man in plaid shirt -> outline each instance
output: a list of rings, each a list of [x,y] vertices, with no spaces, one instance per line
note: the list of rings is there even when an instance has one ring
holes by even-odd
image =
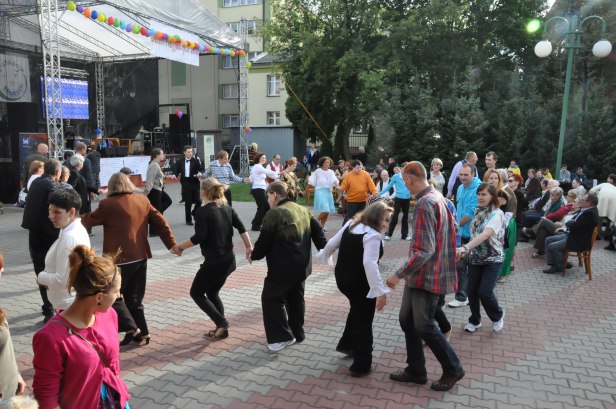
[[[394,274],[387,279],[387,285],[393,289],[400,279],[404,278],[406,282],[399,316],[401,328],[405,334],[407,354],[407,367],[402,371],[390,375],[391,380],[423,384],[427,383],[427,374],[422,343],[422,338],[435,355],[443,369],[443,376],[431,385],[432,389],[442,391],[451,389],[465,374],[457,355],[434,322],[434,316],[440,296],[455,292],[457,287],[456,264],[456,240],[455,223],[443,196],[431,186],[427,180],[425,167],[419,162],[413,161],[405,166],[402,177],[408,189],[417,200],[413,218],[413,232],[408,261]]]

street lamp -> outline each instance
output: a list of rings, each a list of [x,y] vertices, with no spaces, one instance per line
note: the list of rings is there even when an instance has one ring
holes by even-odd
[[[552,45],[547,39],[547,29],[549,24],[554,21],[558,21],[565,22],[568,26],[565,36],[565,40],[564,47],[567,51],[567,63],[565,85],[563,100],[556,167],[556,180],[560,179],[560,173],[564,143],[569,97],[574,55],[581,49],[581,37],[584,24],[591,19],[597,19],[602,23],[601,38],[593,47],[592,52],[596,57],[601,58],[608,56],[611,53],[612,47],[611,43],[605,39],[606,27],[606,23],[604,19],[598,16],[590,16],[583,19],[578,23],[578,16],[574,14],[570,20],[560,16],[556,16],[549,19],[545,22],[543,34],[544,39],[536,44],[535,49],[535,53],[538,57],[543,58],[547,57],[552,51]]]

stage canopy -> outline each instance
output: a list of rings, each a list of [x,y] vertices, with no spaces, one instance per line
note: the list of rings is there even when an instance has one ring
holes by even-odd
[[[227,25],[220,20],[197,0],[170,1],[166,0],[110,0],[95,2],[75,2],[79,5],[122,20],[127,23],[147,27],[154,21],[184,32],[198,36],[205,44],[215,47],[241,49],[243,45],[240,37]],[[156,57],[150,54],[150,38],[140,35],[135,35],[119,28],[87,18],[83,14],[67,10],[67,1],[59,0],[57,4],[58,15],[57,28],[60,57],[64,58],[97,62],[107,62]],[[42,46],[41,35],[41,24],[45,25],[43,18],[41,3],[52,3],[51,8],[56,1],[18,0],[10,0],[0,3],[1,34],[0,45],[9,48],[31,51],[40,50]]]

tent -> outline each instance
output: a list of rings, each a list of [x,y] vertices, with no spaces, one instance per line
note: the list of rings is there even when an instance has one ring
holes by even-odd
[[[67,10],[68,0],[12,0],[0,5],[0,48],[43,53],[43,61],[46,101],[49,108],[47,118],[47,130],[52,145],[54,157],[62,157],[64,142],[61,98],[62,94],[61,78],[64,72],[71,73],[61,65],[63,59],[77,60],[96,63],[97,117],[99,129],[104,122],[104,93],[102,89],[103,63],[108,63],[155,57],[150,52],[151,39],[142,35],[135,35],[112,25],[89,18],[80,13]],[[197,37],[206,45],[231,49],[243,49],[242,39],[229,27],[208,10],[199,0],[170,1],[166,0],[110,0],[77,2],[77,4],[134,25],[149,27],[154,21]]]

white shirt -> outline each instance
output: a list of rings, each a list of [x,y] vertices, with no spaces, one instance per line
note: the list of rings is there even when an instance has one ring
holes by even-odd
[[[268,170],[272,170],[276,173],[277,177],[283,171],[283,167],[281,163],[277,165],[272,161],[267,167]]]
[[[261,164],[255,164],[251,169],[249,178],[252,183],[252,189],[266,189],[267,186],[266,177],[277,180],[279,176],[268,168],[264,168]]]
[[[35,179],[41,176],[41,175],[34,174],[32,175],[31,175],[27,183],[27,190],[29,190],[32,183]]]
[[[72,223],[60,231],[60,235],[50,248],[45,258],[45,270],[39,273],[38,278],[39,284],[44,285],[48,287],[48,297],[55,310],[67,308],[74,301],[74,295],[68,292],[66,288],[70,271],[69,256],[74,248],[78,245],[82,245],[91,246],[89,236],[85,228],[81,223],[81,218],[76,218]]]
[[[311,175],[309,179],[308,184],[315,187],[315,189],[325,188],[330,189],[334,186],[338,186],[339,182],[333,170],[329,169],[326,171],[318,167]]]
[[[394,191],[390,194],[389,190],[382,194],[381,197],[387,199],[395,199],[396,195],[396,187],[394,184],[391,189]],[[379,192],[390,183],[391,178],[386,181],[382,180],[378,182],[376,187],[378,192]]]
[[[372,228],[361,223],[359,223],[350,230],[350,234],[364,234],[363,239],[364,250],[363,255],[363,264],[370,289],[365,298],[374,298],[388,293],[392,290],[385,286],[381,277],[378,263],[381,243],[381,233]],[[323,264],[333,265],[331,258],[332,254],[339,248],[342,236],[347,227],[355,221],[349,220],[337,233],[334,237],[329,240],[325,248],[319,251],[314,260]]]
[[[190,159],[186,159],[185,157],[185,168],[184,177],[188,178],[189,177],[191,176],[190,169]]]

